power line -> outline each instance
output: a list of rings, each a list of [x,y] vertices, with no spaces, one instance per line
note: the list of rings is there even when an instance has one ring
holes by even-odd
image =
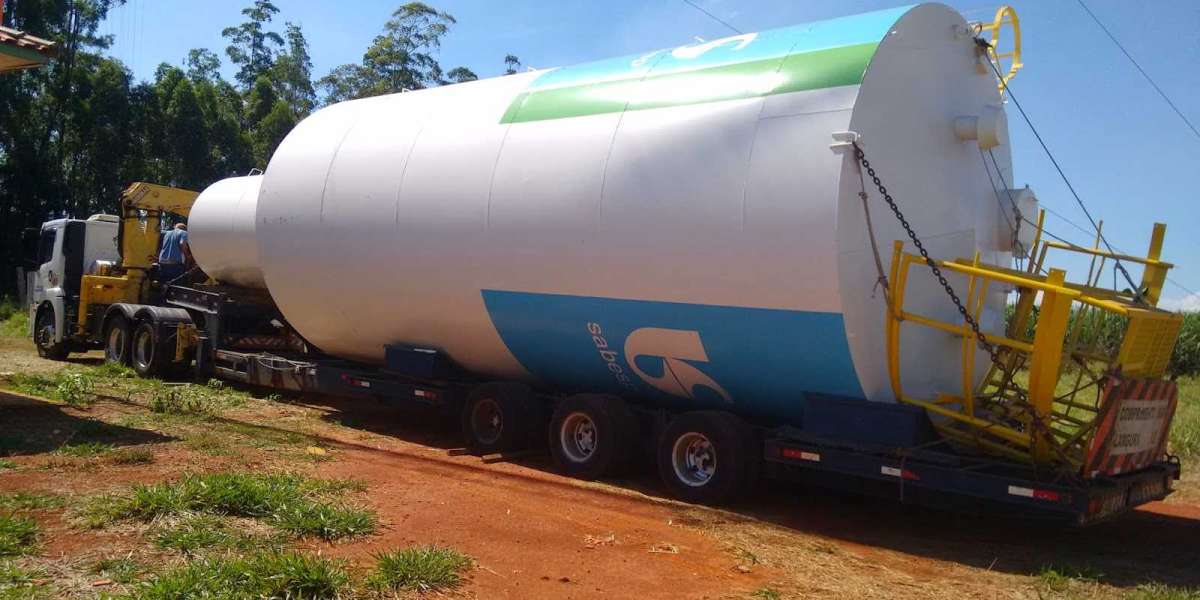
[[[689,0],[681,0],[685,3],[699,11],[715,21],[723,25],[738,34],[742,34],[743,32],[700,6]]]
[[[989,64],[1009,97],[1017,108],[1022,117],[1081,209],[1090,221],[1098,236],[1110,253],[1116,253],[1103,234],[1097,222],[1088,209],[1036,128],[1018,100],[994,61],[988,59]],[[1114,258],[1114,266],[1122,275],[1129,285],[1130,289],[1137,290],[1138,286],[1133,281],[1128,272],[1118,259]],[[980,38],[976,38],[980,44],[990,47],[988,43]]]
[[[1114,35],[1099,19],[1090,9],[1083,0],[1076,0],[1083,9],[1125,56],[1130,62],[1195,135],[1200,139],[1200,132],[1197,128],[1170,98],[1165,92],[1143,68],[1117,39]]]

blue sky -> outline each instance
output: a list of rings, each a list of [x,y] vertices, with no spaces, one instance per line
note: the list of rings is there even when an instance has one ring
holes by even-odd
[[[1168,222],[1165,258],[1178,264],[1164,293],[1168,306],[1200,309],[1200,283],[1200,192],[1190,177],[1200,175],[1200,140],[1186,127],[1074,0],[1012,1],[1022,20],[1025,66],[1011,86],[1093,214],[1106,221],[1105,232],[1112,245],[1131,254],[1142,254],[1154,221]],[[545,68],[687,43],[698,36],[709,40],[730,34],[730,30],[679,0],[635,1],[426,0],[430,4],[455,16],[459,23],[445,39],[440,61],[446,68],[465,65],[484,77],[502,73],[504,54],[515,53],[526,65]],[[1192,121],[1200,126],[1200,3],[1193,0],[1086,0],[1091,8]],[[250,0],[132,0],[112,13],[102,31],[117,36],[110,53],[130,66],[139,78],[150,78],[158,62],[181,63],[190,48],[207,47],[223,54],[222,28],[242,21],[240,11]],[[280,30],[285,19],[301,24],[311,44],[316,77],[342,63],[356,62],[401,0],[276,0]],[[695,0],[709,11],[743,31],[754,31],[901,5],[895,0],[798,1],[794,0]],[[1009,106],[1017,184],[1031,184],[1044,204],[1084,228],[1087,221],[1016,112]],[[947,2],[971,19],[989,19],[998,4],[976,0]],[[1051,214],[1046,228],[1076,242],[1091,242],[1084,232]],[[1087,266],[1076,262],[1067,264],[1069,274]]]

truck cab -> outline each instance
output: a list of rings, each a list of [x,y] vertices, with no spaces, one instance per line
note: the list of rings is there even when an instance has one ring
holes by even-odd
[[[114,215],[98,214],[85,219],[57,219],[44,223],[40,230],[32,263],[36,265],[36,269],[28,274],[30,332],[40,355],[47,358],[64,359],[69,352],[89,350],[88,344],[75,340],[71,333],[78,320],[78,310],[82,279],[85,274],[94,274],[119,259],[117,236],[120,220]]]

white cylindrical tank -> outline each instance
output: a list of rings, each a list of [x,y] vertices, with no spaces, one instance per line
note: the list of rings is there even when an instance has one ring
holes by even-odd
[[[218,280],[237,285],[252,287],[264,287],[265,283],[259,266],[257,241],[255,235],[255,220],[257,201],[262,181],[262,175],[224,179],[206,188],[196,200],[189,216],[189,246],[197,263],[206,274]]]
[[[744,35],[594,63],[336,104],[308,117],[281,143],[264,176],[256,211],[257,260],[263,279],[285,317],[310,343],[333,355],[381,363],[385,344],[398,342],[441,349],[467,369],[498,379],[520,379],[579,390],[621,392],[667,403],[719,406],[788,418],[799,416],[806,393],[891,401],[885,357],[884,302],[867,234],[856,162],[846,148],[833,148],[836,133],[855,131],[878,173],[934,257],[1005,260],[1000,211],[981,159],[979,139],[985,139],[1006,172],[1010,163],[1006,132],[985,130],[1002,102],[961,16],[943,5],[925,4]],[[940,332],[907,327],[904,337],[906,390],[958,389],[961,340]],[[906,307],[925,315],[953,319],[955,310],[927,275],[914,270]],[[867,179],[873,222],[886,266],[892,240],[908,239]],[[984,326],[993,330],[1002,324],[1004,293],[998,290],[984,311]]]

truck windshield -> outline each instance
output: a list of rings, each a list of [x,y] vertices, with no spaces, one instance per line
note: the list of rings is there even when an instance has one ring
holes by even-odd
[[[37,257],[38,264],[44,264],[50,261],[53,257],[55,243],[58,229],[48,229],[42,231],[38,242]]]

